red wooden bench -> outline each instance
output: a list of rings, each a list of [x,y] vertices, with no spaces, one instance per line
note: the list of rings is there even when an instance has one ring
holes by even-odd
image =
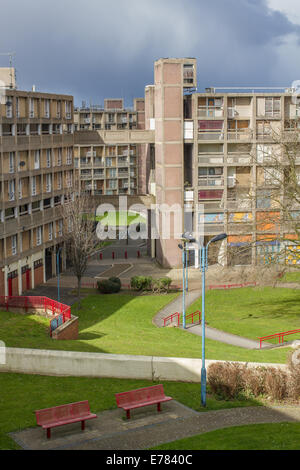
[[[37,424],[47,431],[47,438],[50,439],[51,435],[51,428],[73,423],[77,422],[81,422],[81,429],[84,430],[85,428],[85,421],[92,419],[97,418],[97,415],[90,412],[89,401],[83,401],[81,402],[75,402],[77,403],[63,405],[46,409],[35,411],[36,416]]]
[[[160,412],[161,410],[161,403],[166,402],[173,399],[164,395],[163,385],[156,385],[154,386],[144,388],[121,393],[115,395],[116,397],[117,406],[125,410],[126,412],[127,419],[130,419],[130,410],[146,406],[151,405],[157,404],[157,411]]]

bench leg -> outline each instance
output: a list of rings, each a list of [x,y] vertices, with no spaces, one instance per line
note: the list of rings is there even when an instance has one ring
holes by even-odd
[[[126,415],[127,419],[130,419],[130,410],[126,410]]]
[[[85,421],[81,421],[81,430],[84,431],[85,429]]]
[[[160,412],[161,412],[161,403],[158,403],[157,406],[157,411]]]
[[[51,428],[47,428],[47,439],[50,439],[51,437]]]

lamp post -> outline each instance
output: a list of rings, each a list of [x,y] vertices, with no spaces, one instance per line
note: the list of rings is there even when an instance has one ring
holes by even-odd
[[[220,234],[215,237],[208,242],[206,246],[203,244],[201,251],[200,260],[200,267],[202,274],[202,358],[201,381],[201,402],[203,407],[206,407],[206,378],[205,355],[205,274],[208,267],[208,248],[211,243],[214,243],[227,238],[227,234]]]
[[[182,259],[183,271],[182,292],[182,300],[183,306],[182,304],[183,316],[183,327],[185,330],[186,326],[186,322],[185,301],[185,292],[188,291],[188,276],[187,255],[187,243],[195,243],[197,239],[193,238],[193,237],[191,233],[184,233],[182,236],[182,240],[183,244],[179,244],[178,246],[182,251]]]
[[[60,277],[59,260],[59,256],[62,250],[62,247],[60,247],[57,252],[56,256],[57,272],[57,279],[58,277],[57,284],[58,293],[57,296],[58,302],[60,302]]]

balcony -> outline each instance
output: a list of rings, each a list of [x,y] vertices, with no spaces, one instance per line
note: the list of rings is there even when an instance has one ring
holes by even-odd
[[[198,109],[198,117],[215,118],[220,118],[224,117],[224,111],[223,106],[199,106]]]
[[[217,154],[199,153],[198,156],[198,161],[199,165],[208,164],[215,164],[219,165],[219,164],[223,165],[224,163],[224,155],[222,154]]]
[[[80,178],[84,180],[92,179],[92,173],[81,173]]]
[[[249,166],[251,164],[251,160],[252,158],[250,154],[230,153],[229,152],[227,159],[227,164],[241,165],[245,165]]]
[[[203,129],[199,130],[198,131],[198,140],[203,140],[220,141],[224,140],[224,131],[222,130],[215,130]]]
[[[203,176],[198,177],[198,185],[199,187],[203,187],[224,186],[224,177],[222,176],[219,177],[215,176],[211,177],[211,176]]]
[[[229,130],[227,134],[228,141],[229,140],[248,141],[253,139],[253,130],[248,128],[247,129]]]

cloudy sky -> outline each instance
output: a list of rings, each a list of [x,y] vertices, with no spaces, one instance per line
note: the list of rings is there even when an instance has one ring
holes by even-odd
[[[65,93],[74,95],[76,105],[84,100],[103,105],[104,97],[124,97],[126,104],[131,105],[132,98],[143,96],[145,85],[153,83],[153,61],[161,57],[196,57],[198,61],[198,88],[200,92],[207,86],[289,86],[295,80],[300,79],[300,0],[87,0],[83,1],[75,0],[0,0],[1,9],[0,20],[0,52],[14,51],[19,89],[31,89],[33,83],[41,91]],[[0,65],[7,66],[7,59],[0,56]]]

